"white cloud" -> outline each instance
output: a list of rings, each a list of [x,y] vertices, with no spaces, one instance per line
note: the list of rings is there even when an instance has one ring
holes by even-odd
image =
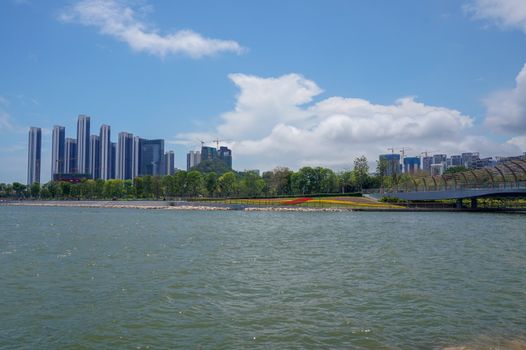
[[[217,129],[207,134],[178,134],[179,142],[187,140],[187,144],[195,144],[196,135],[205,140],[211,140],[216,137],[235,140],[227,144],[233,149],[236,169],[251,168],[269,169],[275,166],[283,165],[295,168],[306,165],[321,165],[337,168],[349,168],[356,157],[365,154],[372,163],[391,146],[397,150],[404,147],[410,148],[409,154],[419,155],[426,150],[451,154],[467,151],[477,151],[491,155],[503,155],[516,154],[520,151],[516,144],[508,143],[503,145],[481,136],[468,135],[475,120],[454,109],[427,105],[411,97],[402,98],[389,105],[374,104],[364,99],[337,97],[331,97],[313,102],[323,92],[315,83],[297,74],[290,74],[275,78],[265,78],[241,74],[231,74],[230,78],[240,89],[234,109],[221,115],[221,122]]]
[[[168,54],[184,54],[196,58],[223,52],[241,53],[244,49],[235,41],[214,39],[207,38],[191,30],[187,29],[164,35],[159,34],[158,31],[137,19],[136,12],[122,1],[118,0],[83,0],[64,10],[60,15],[60,19],[65,22],[97,27],[102,34],[108,35],[126,43],[134,50],[138,52],[145,52],[162,58]]]
[[[522,0],[473,0],[465,6],[465,9],[477,19],[488,20],[503,28],[515,28],[526,32],[526,1]]]
[[[517,76],[515,88],[494,93],[485,100],[487,109],[486,118],[486,125],[497,131],[513,134],[526,134],[526,64]]]

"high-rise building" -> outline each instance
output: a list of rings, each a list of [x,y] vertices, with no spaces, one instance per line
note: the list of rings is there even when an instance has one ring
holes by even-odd
[[[220,160],[222,160],[229,169],[232,169],[232,151],[228,148],[222,145],[218,151],[218,156]]]
[[[450,159],[451,159],[450,165],[454,167],[462,166],[462,156],[460,155],[452,155]]]
[[[419,171],[420,167],[420,157],[405,157],[403,160],[404,168],[403,166],[404,173],[411,174],[415,174]]]
[[[111,173],[112,169],[111,146],[112,148],[111,137],[111,129],[109,125],[102,125],[100,128],[100,133],[99,137],[100,141],[100,177],[104,180],[111,179],[112,177]]]
[[[89,164],[90,159],[89,154],[90,127],[90,116],[80,115],[79,114],[77,124],[77,172],[81,174],[86,174],[90,173]]]
[[[173,151],[169,151],[164,154],[163,169],[164,170],[163,175],[173,175],[175,172],[175,155]]]
[[[133,134],[125,132],[121,132],[118,136],[117,156],[116,173],[116,178],[124,180],[127,179],[132,179],[133,145]]]
[[[479,160],[479,153],[475,152],[467,152],[461,154],[462,161],[462,165],[467,168],[471,168],[473,163]]]
[[[114,179],[116,178],[117,160],[117,143],[113,142],[111,142],[110,161],[110,179]]]
[[[64,174],[66,166],[65,161],[65,127],[54,125],[52,133],[52,154],[51,175],[51,179],[53,179],[53,175],[58,174]]]
[[[441,163],[447,164],[447,155],[445,154],[437,154],[433,155],[433,164],[443,164]]]
[[[208,160],[212,160],[217,159],[218,153],[217,154],[217,149],[214,147],[202,146],[201,151],[201,162]]]
[[[66,143],[65,152],[65,173],[70,174],[77,173],[77,139],[67,138],[66,139],[65,145]]]
[[[140,176],[141,160],[141,143],[142,139],[138,136],[134,136],[133,139],[132,160],[132,178],[134,178]]]
[[[380,155],[379,160],[381,164],[383,163],[385,167],[383,170],[384,171],[383,176],[388,176],[397,175],[401,173],[400,155],[398,154],[383,154],[385,155]]]
[[[100,179],[100,154],[101,156],[100,147],[100,136],[96,135],[90,135],[90,161],[89,168],[91,172],[91,179]]]
[[[200,163],[201,159],[201,155],[200,151],[191,151],[187,153],[187,171],[189,171],[192,167],[196,166]]]
[[[422,157],[422,171],[429,175],[431,174],[431,166],[433,163],[433,157],[431,156],[426,156]]]
[[[35,127],[31,127],[29,131],[28,150],[28,167],[27,184],[31,185],[34,183],[40,183],[41,161],[41,128]]]
[[[140,142],[139,172],[139,176],[143,176],[147,175],[158,176],[163,174],[162,169],[163,169],[164,151],[164,140],[162,139],[149,140],[145,139],[141,139]]]

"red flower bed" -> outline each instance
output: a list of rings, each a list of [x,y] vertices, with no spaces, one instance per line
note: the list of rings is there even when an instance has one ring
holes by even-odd
[[[302,198],[298,198],[293,200],[290,200],[282,202],[282,204],[287,205],[292,205],[304,203],[309,201],[313,199],[312,198],[306,197]]]

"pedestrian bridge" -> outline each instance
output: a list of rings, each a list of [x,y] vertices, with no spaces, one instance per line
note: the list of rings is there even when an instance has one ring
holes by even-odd
[[[473,170],[437,176],[411,176],[399,181],[398,185],[388,189],[382,189],[369,195],[376,198],[390,197],[412,201],[420,201],[454,199],[472,199],[488,197],[526,197],[526,156],[507,158],[494,167]]]

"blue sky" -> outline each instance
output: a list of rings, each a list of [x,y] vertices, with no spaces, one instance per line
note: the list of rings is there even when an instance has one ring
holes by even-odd
[[[526,2],[519,0],[447,0],[355,1],[347,0],[301,1],[193,1],[99,0],[67,1],[5,0],[0,4],[0,182],[26,181],[28,126],[44,128],[42,181],[50,178],[50,130],[54,124],[66,126],[67,137],[75,137],[77,114],[92,116],[92,133],[97,133],[101,123],[111,124],[114,142],[119,131],[127,131],[145,138],[165,138],[166,148],[176,150],[176,167],[185,168],[185,153],[199,144],[198,140],[223,139],[234,151],[234,169],[268,169],[277,166],[323,165],[337,169],[351,168],[354,157],[364,154],[372,161],[389,147],[408,147],[415,156],[426,150],[451,154],[468,150],[494,156],[516,154],[526,151],[526,71],[521,71],[526,61]]]

